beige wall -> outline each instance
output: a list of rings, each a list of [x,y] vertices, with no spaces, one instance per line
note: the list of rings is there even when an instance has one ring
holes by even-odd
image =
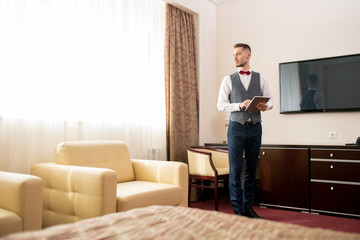
[[[275,102],[274,110],[263,114],[263,143],[270,144],[318,144],[341,145],[352,142],[360,135],[360,112],[334,113],[288,114],[280,114],[279,83],[279,75],[278,66],[280,62],[284,62],[342,55],[360,53],[360,0],[345,0],[341,1],[331,0],[304,0],[300,1],[288,0],[236,0],[223,4],[217,5],[217,83],[218,89],[223,76],[235,71],[232,60],[232,46],[237,42],[245,42],[250,44],[252,51],[251,68],[265,74],[268,78]],[[329,131],[337,131],[337,139],[329,139]]]
[[[216,105],[218,90],[223,77],[235,71],[232,59],[232,46],[238,42],[247,42],[252,48],[252,56],[251,63],[252,69],[263,73],[267,76],[274,98],[275,105],[273,110],[263,114],[263,144],[318,144],[341,145],[352,142],[360,135],[360,112],[335,113],[279,114],[279,78],[278,63],[292,61],[360,53],[360,1],[356,0],[304,0],[300,1],[288,0],[233,0],[226,3],[215,5],[206,0],[175,0],[168,1],[190,10],[198,15],[199,29],[200,129],[200,143],[211,142],[221,142],[226,139],[225,115],[216,111]],[[329,131],[337,131],[337,139],[328,139]]]

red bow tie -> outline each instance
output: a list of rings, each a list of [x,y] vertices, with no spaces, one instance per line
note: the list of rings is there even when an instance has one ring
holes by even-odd
[[[242,71],[241,69],[240,73],[241,75],[246,74],[246,75],[250,75],[252,73],[249,71]]]

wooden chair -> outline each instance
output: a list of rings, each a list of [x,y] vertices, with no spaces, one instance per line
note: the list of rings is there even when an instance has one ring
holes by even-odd
[[[188,158],[189,174],[189,192],[188,196],[189,198],[188,202],[190,206],[190,195],[192,187],[201,188],[209,188],[214,189],[215,210],[218,211],[218,186],[219,180],[224,180],[224,186],[227,185],[229,177],[229,171],[228,154],[226,150],[219,149],[207,147],[187,147]],[[209,180],[214,183],[209,185],[204,184],[204,180]]]

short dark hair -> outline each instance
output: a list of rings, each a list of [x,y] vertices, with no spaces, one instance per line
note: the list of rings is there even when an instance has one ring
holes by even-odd
[[[234,45],[234,48],[236,48],[240,47],[244,49],[245,50],[249,50],[247,51],[251,52],[251,49],[249,45],[244,43],[238,43]]]
[[[318,79],[317,75],[313,74],[311,74],[311,76],[310,74],[308,78],[309,80],[310,85],[311,84],[315,84],[318,80]]]

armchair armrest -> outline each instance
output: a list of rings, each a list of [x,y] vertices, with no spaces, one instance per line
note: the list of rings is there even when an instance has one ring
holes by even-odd
[[[26,174],[22,174],[9,172],[0,172],[0,191],[1,195],[0,200],[0,208],[7,210],[16,214],[21,218],[22,224],[22,231],[29,230],[36,230],[41,229],[42,215],[42,182],[40,178]],[[11,231],[11,229],[0,229],[0,232],[7,231]]]
[[[31,173],[43,179],[43,227],[64,223],[74,222],[82,219],[94,217],[110,213],[116,212],[116,172],[112,170],[103,168],[87,167],[66,165],[51,163],[40,163],[32,166]]]
[[[179,162],[174,162],[153,160],[149,160],[131,159],[134,168],[135,178],[136,181],[147,181],[163,183],[176,185],[181,187],[184,193],[182,202],[180,206],[188,206],[188,167],[185,163]]]

